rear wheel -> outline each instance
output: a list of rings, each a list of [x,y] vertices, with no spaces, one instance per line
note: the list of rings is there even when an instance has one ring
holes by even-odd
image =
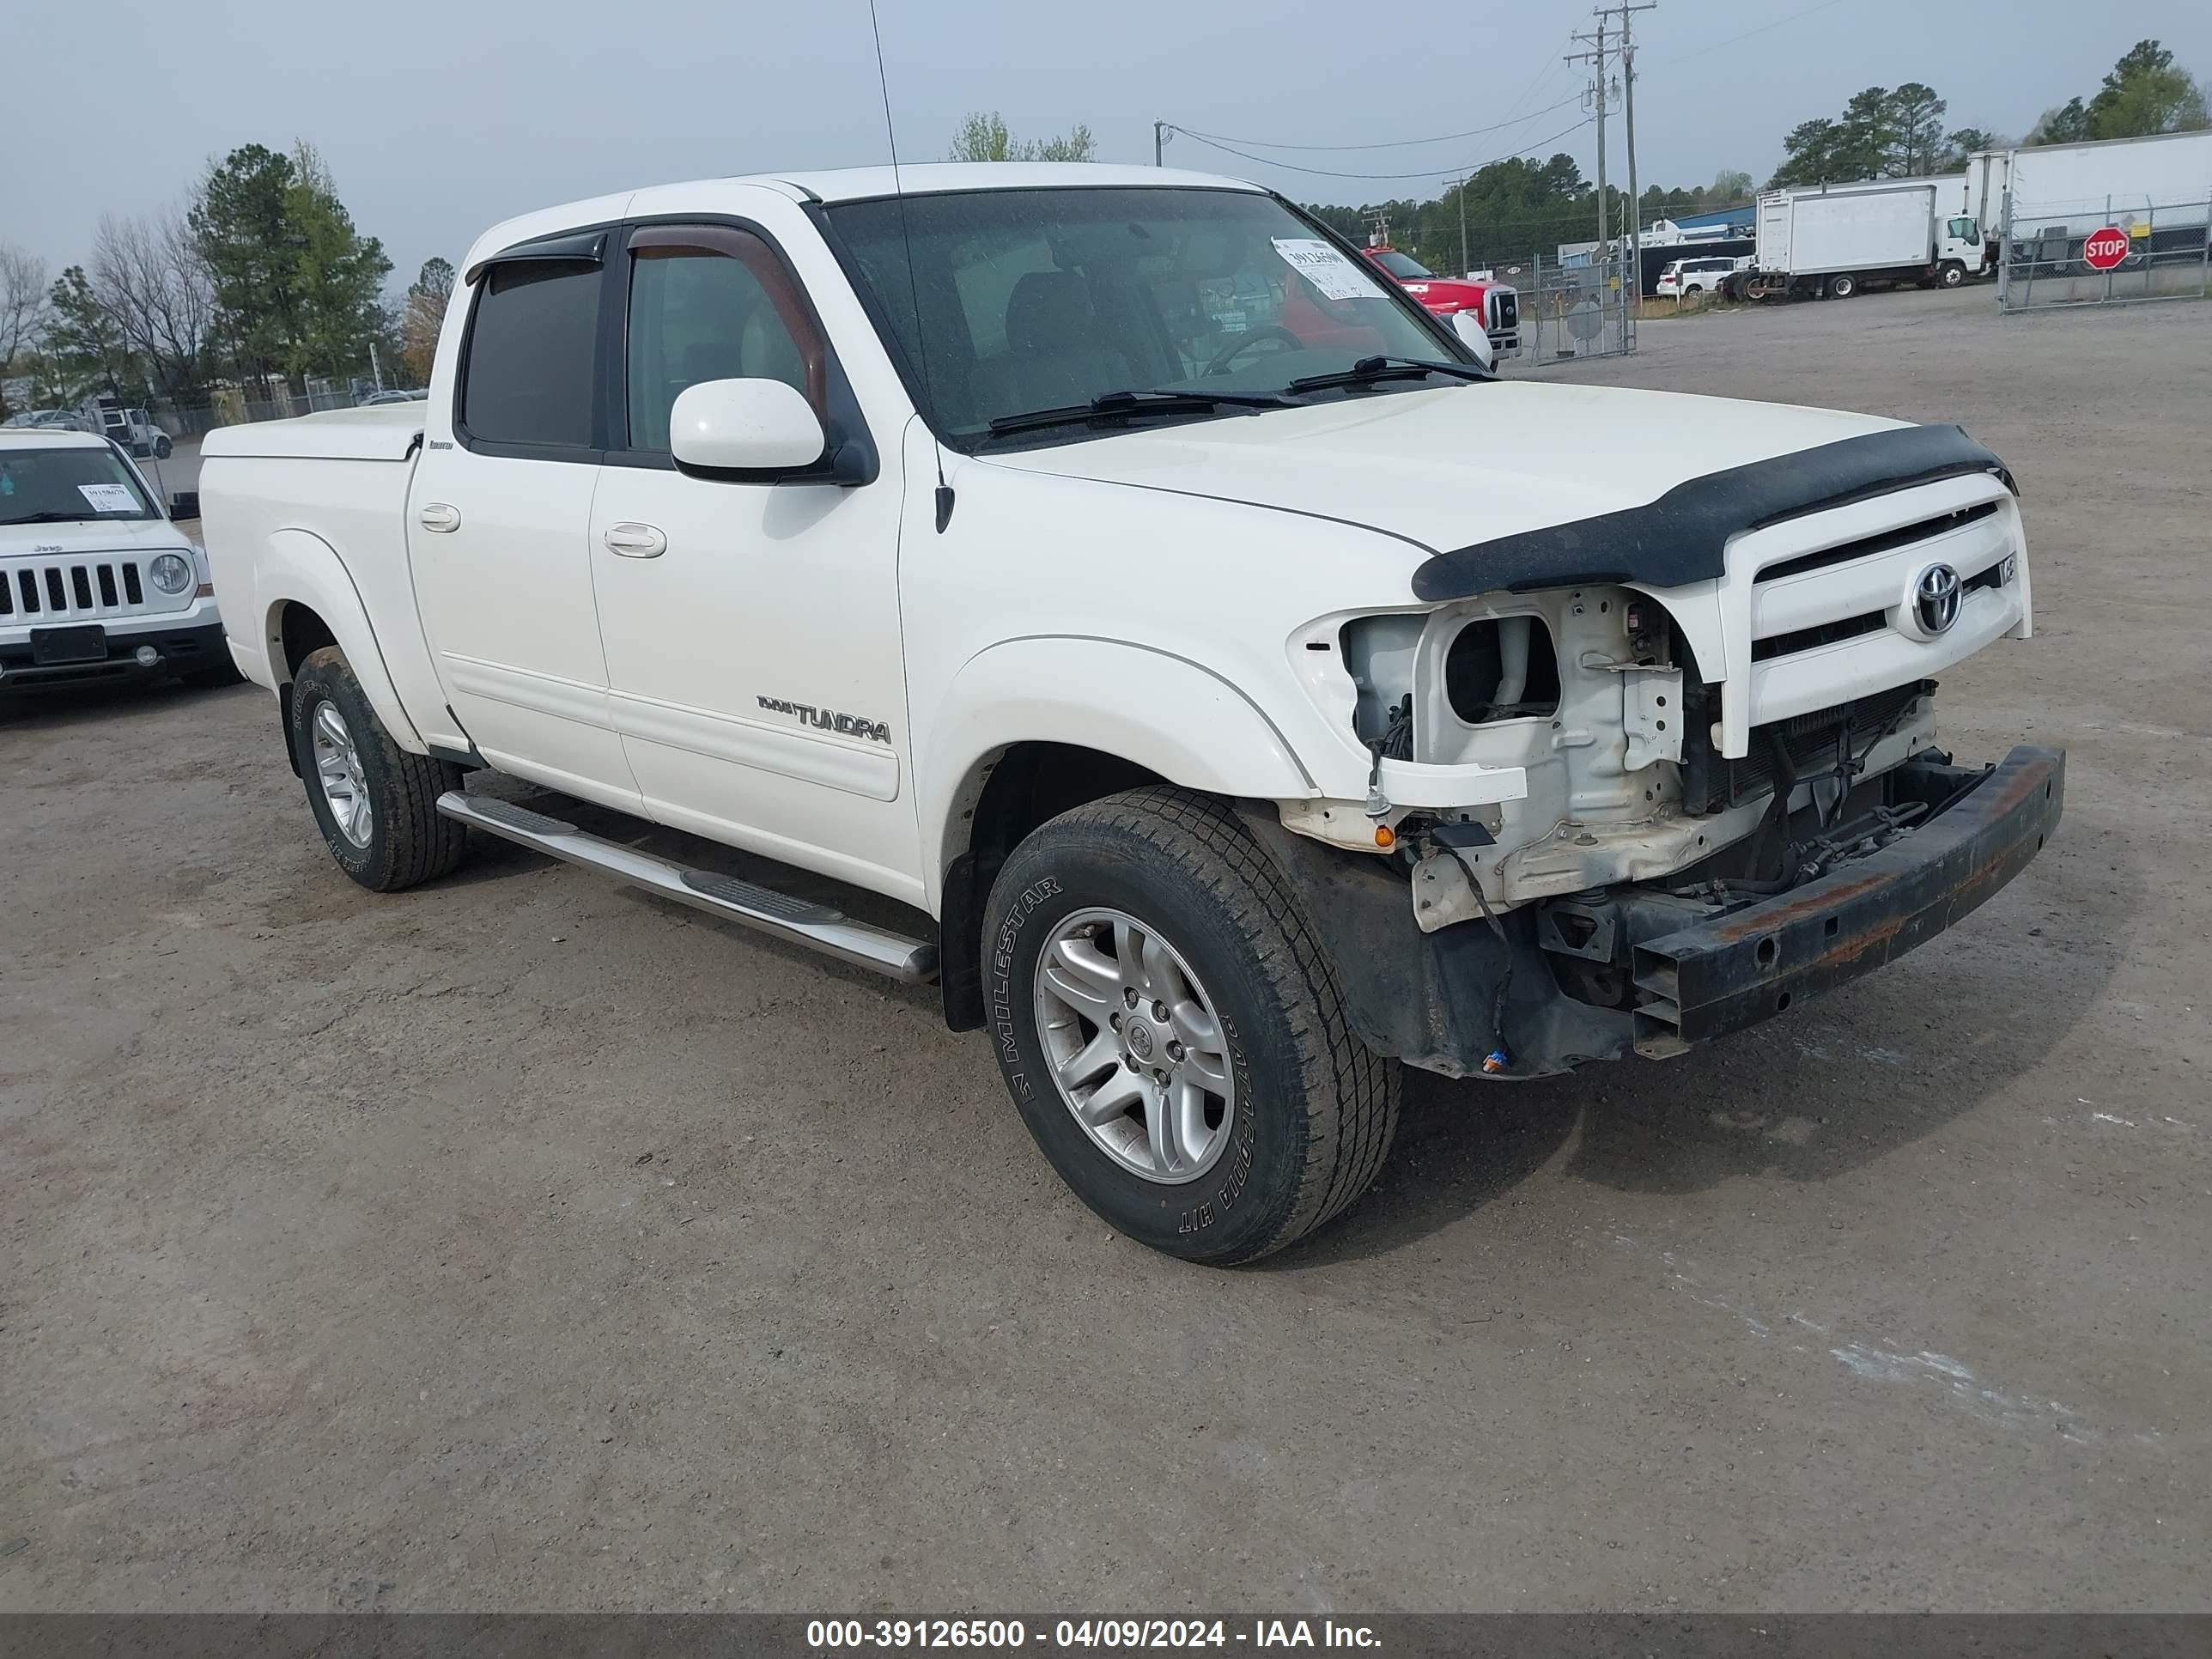
[[[1112,795],[1050,821],[1015,849],[994,886],[987,939],[988,989],[997,1056],[1013,1100],[1042,1151],[1077,1195],[1121,1232],[1169,1254],[1217,1266],[1247,1262],[1286,1245],[1326,1222],[1372,1184],[1396,1129],[1400,1083],[1397,1065],[1369,1051],[1348,1029],[1337,980],[1276,869],[1229,811],[1209,798],[1165,787]]]
[[[1858,286],[1855,276],[1849,273],[1840,273],[1831,277],[1827,286],[1828,297],[1838,300],[1847,299],[1856,295]]]
[[[302,662],[293,684],[290,717],[293,745],[314,817],[337,865],[356,883],[374,891],[397,891],[448,872],[459,863],[466,848],[466,829],[435,811],[438,794],[459,786],[459,767],[400,749],[380,722],[338,647],[315,650]]]

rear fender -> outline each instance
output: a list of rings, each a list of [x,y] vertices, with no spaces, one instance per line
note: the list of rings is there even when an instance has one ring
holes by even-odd
[[[400,747],[416,753],[428,753],[428,747],[400,702],[360,595],[337,553],[326,542],[306,531],[288,528],[271,534],[256,570],[256,587],[262,620],[260,649],[265,653],[271,676],[279,685],[289,679],[283,640],[283,617],[287,605],[301,605],[320,617],[337,642],[379,718]]]

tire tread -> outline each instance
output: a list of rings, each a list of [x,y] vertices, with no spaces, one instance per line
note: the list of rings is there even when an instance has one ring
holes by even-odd
[[[1224,804],[1212,797],[1165,785],[1115,794],[1064,813],[1055,825],[1109,828],[1143,842],[1206,884],[1236,927],[1252,942],[1252,963],[1274,982],[1291,1018],[1288,1034],[1310,1106],[1304,1167],[1292,1201],[1268,1235],[1223,1265],[1248,1261],[1278,1250],[1328,1222],[1373,1184],[1395,1136],[1401,1103],[1400,1068],[1364,1045],[1350,1027],[1339,981],[1279,869]]]
[[[325,678],[350,691],[366,718],[367,730],[356,732],[356,745],[373,745],[392,785],[375,803],[387,852],[381,869],[351,875],[374,892],[397,892],[451,872],[463,860],[467,847],[467,827],[436,811],[438,796],[459,784],[461,771],[455,764],[402,749],[375,715],[340,648],[332,645],[313,651],[301,662],[295,683],[295,698],[305,697],[300,688]],[[314,781],[306,780],[312,793]]]

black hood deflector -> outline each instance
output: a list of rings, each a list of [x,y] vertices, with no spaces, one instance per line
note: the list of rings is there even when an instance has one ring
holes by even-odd
[[[2018,493],[2000,459],[1954,425],[1923,425],[1881,430],[1698,477],[1679,484],[1651,503],[1436,554],[1416,569],[1412,582],[1416,599],[1431,603],[1500,591],[1525,592],[1595,583],[1634,583],[1668,588],[1724,575],[1726,543],[1735,534],[1953,476],[1991,472]]]

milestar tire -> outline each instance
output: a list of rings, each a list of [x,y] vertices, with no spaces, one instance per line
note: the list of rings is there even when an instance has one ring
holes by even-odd
[[[1017,848],[994,882],[983,944],[988,1024],[1008,1090],[1042,1151],[1074,1192],[1120,1232],[1170,1255],[1218,1266],[1249,1261],[1285,1246],[1328,1220],[1373,1183],[1395,1134],[1400,1103],[1399,1066],[1369,1050],[1349,1030],[1337,980],[1276,867],[1222,804],[1190,792],[1157,787],[1111,796],[1051,819]]]
[[[400,749],[383,726],[338,647],[313,651],[301,664],[291,687],[291,739],[313,813],[337,864],[356,883],[375,892],[398,891],[450,872],[460,862],[466,848],[466,829],[435,811],[437,796],[460,785],[459,767]]]

